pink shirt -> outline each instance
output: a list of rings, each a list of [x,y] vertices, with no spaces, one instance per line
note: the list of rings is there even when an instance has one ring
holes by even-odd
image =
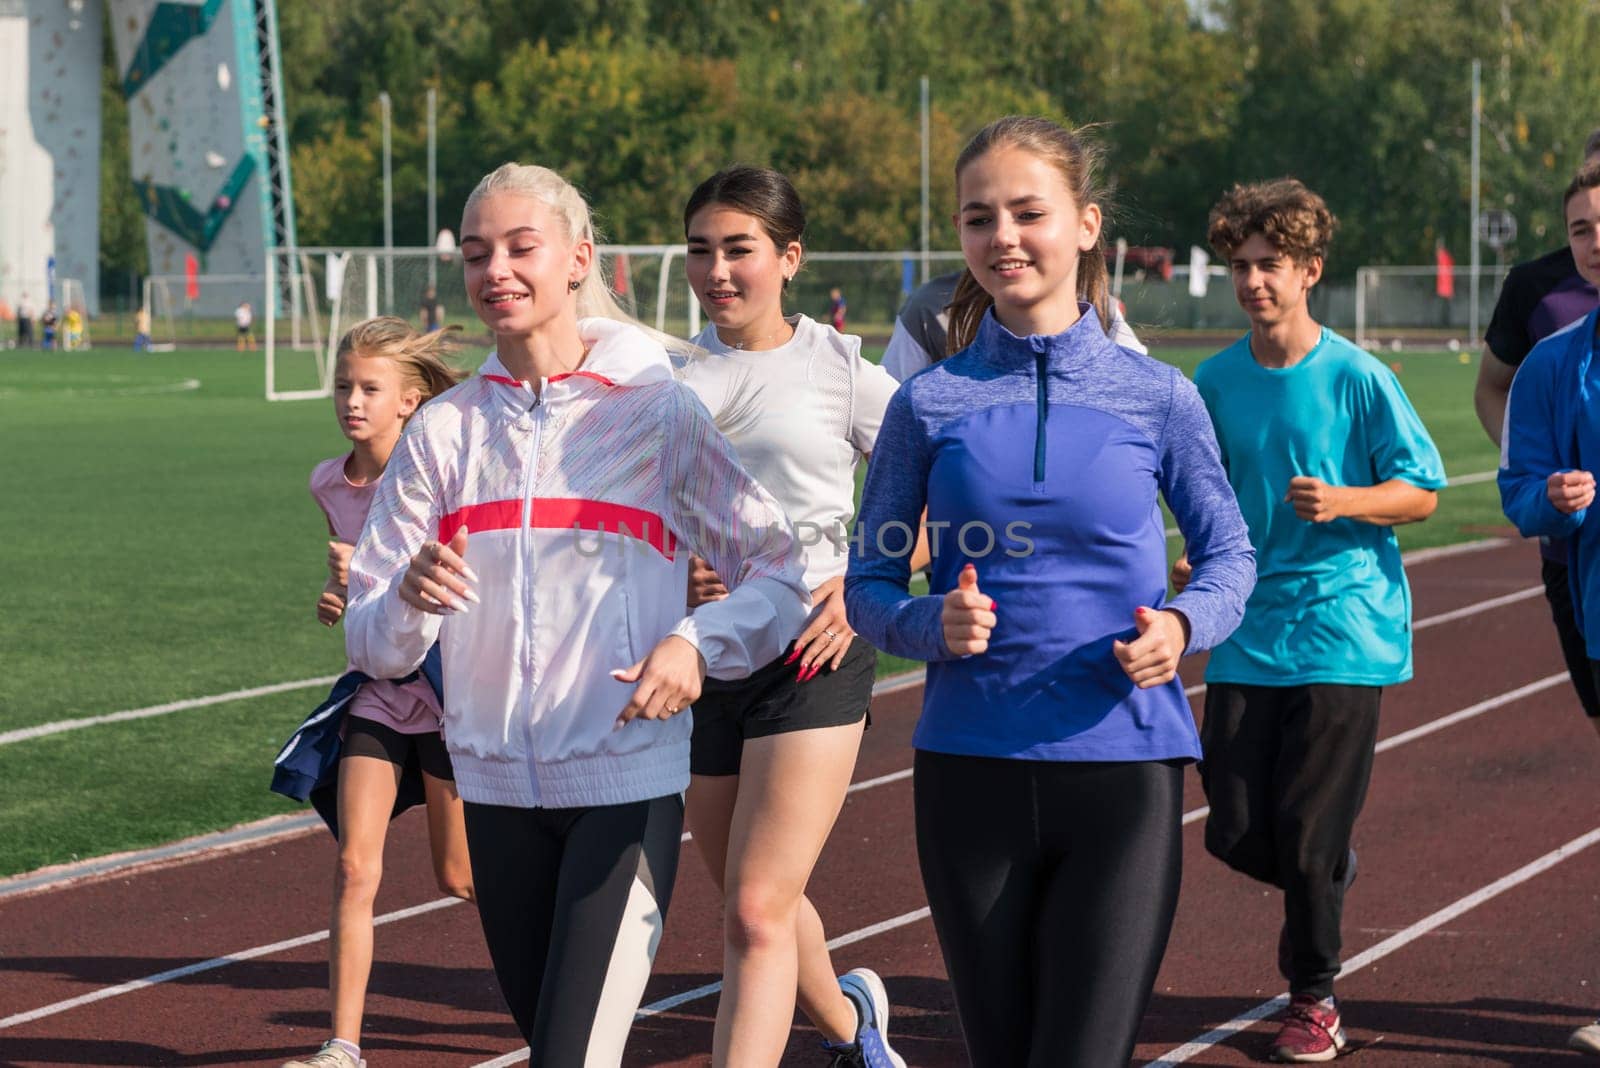
[[[360,689],[348,708],[349,714],[383,724],[400,733],[416,734],[440,731],[440,710],[432,688],[424,677],[402,685],[386,680],[376,680]],[[359,485],[350,482],[344,472],[347,456],[342,455],[319,463],[310,476],[310,493],[326,516],[330,532],[335,539],[353,546],[358,540],[378,482]]]

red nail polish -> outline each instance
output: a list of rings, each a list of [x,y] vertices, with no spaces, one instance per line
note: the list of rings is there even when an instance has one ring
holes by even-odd
[[[797,647],[793,653],[784,661],[785,666],[792,663],[801,655],[801,650]]]
[[[992,598],[989,605],[989,609],[992,613],[997,610],[997,604]]]

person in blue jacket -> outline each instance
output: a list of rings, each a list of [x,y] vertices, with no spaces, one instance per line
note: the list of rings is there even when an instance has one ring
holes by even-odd
[[[1201,755],[1194,720],[1176,671],[1180,655],[1217,644],[1238,622],[1254,580],[1252,550],[1201,400],[1177,369],[1121,348],[1110,339],[1097,151],[1089,140],[1042,118],[1010,117],[989,124],[957,160],[958,228],[967,267],[951,304],[950,330],[961,351],[906,380],[891,401],[872,457],[845,586],[849,621],[873,646],[929,662],[922,714],[915,733],[915,813],[920,867],[971,1061],[978,1065],[1101,1066],[1128,1062],[1170,930],[1180,881],[1182,769]],[[1190,543],[1195,575],[1184,594],[1167,601],[1163,497]],[[909,553],[924,506],[933,561],[929,595],[909,595]]]
[[[1515,375],[1509,397],[1498,482],[1504,512],[1524,536],[1566,539],[1566,559],[1576,621],[1584,640],[1591,675],[1600,686],[1600,628],[1588,622],[1600,600],[1600,524],[1587,522],[1595,497],[1594,469],[1600,454],[1600,366],[1595,359],[1600,313],[1599,308],[1536,344]],[[1563,207],[1568,239],[1578,271],[1589,283],[1600,284],[1600,162],[1587,163],[1565,190]],[[1600,1056],[1600,1021],[1580,1028],[1569,1037],[1569,1047]]]

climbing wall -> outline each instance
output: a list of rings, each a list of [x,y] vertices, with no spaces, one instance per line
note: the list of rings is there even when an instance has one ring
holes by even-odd
[[[129,110],[131,176],[147,220],[151,274],[183,274],[187,256],[194,255],[201,274],[259,275],[273,234],[266,148],[272,125],[264,109],[253,0],[206,0],[183,4],[168,0],[112,0],[111,28]],[[202,285],[200,311],[230,310],[236,295],[221,309],[205,307],[208,295]]]
[[[48,267],[53,257],[55,278],[82,279],[91,306],[97,301],[100,149],[100,65],[103,44],[100,0],[0,0],[0,76],[7,88],[0,95],[0,297],[14,306],[24,292],[39,310],[45,305]]]

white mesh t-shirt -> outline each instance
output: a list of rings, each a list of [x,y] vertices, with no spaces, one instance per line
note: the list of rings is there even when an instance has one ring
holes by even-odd
[[[680,369],[680,377],[702,400],[734,447],[743,466],[778,500],[795,526],[806,555],[805,582],[810,589],[845,573],[849,554],[847,532],[854,515],[855,465],[873,448],[888,401],[898,387],[892,376],[860,355],[860,340],[798,314],[787,319],[796,328],[793,338],[778,348],[760,351],[739,351],[721,343],[712,324],[693,340],[710,354]]]

